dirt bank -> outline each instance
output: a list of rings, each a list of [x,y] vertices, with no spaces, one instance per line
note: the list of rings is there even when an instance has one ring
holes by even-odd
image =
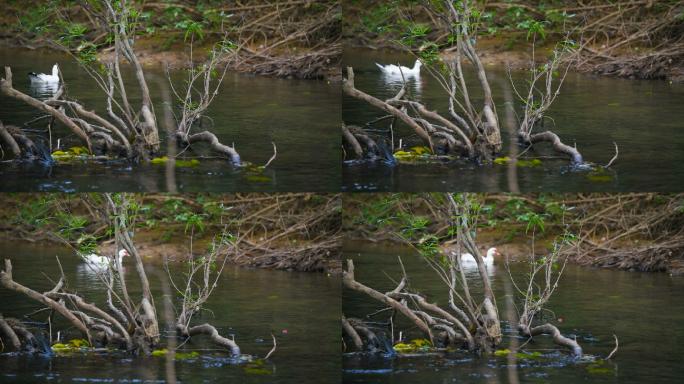
[[[315,2],[296,0],[287,3],[273,2],[241,5],[218,2],[205,3],[186,0],[179,0],[172,3],[158,2],[128,3],[125,21],[132,37],[130,42],[144,66],[168,65],[172,68],[185,68],[189,67],[191,44],[193,48],[192,60],[200,62],[213,46],[220,43],[223,49],[229,49],[231,54],[224,63],[230,70],[286,78],[335,80],[340,78],[339,64],[341,56],[340,31],[341,9],[338,1],[326,0]],[[36,49],[67,50],[78,56],[87,55],[90,61],[92,53],[103,62],[107,62],[113,54],[112,25],[117,24],[95,6],[73,2],[10,1],[0,16],[0,45]]]
[[[615,247],[609,256],[597,253],[579,256],[570,249],[566,254],[570,263],[591,267],[617,269],[630,271],[657,272],[664,272],[673,276],[684,276],[684,254],[681,249],[668,248],[657,254],[647,254],[643,252],[657,247],[647,239],[639,239],[635,238],[623,242]],[[477,242],[480,252],[485,254],[490,247],[496,247],[505,259],[513,263],[528,261],[530,253],[534,251],[536,255],[542,255],[549,252],[555,236],[549,233],[538,237],[533,241],[528,237],[519,234],[524,232],[525,227],[516,225],[505,228],[492,229],[488,228],[478,230]],[[347,238],[351,241],[372,242],[390,242],[399,245],[402,244],[397,238],[389,235],[381,236],[377,239],[372,239],[358,235]]]
[[[207,254],[213,245],[220,242],[226,245],[218,256],[228,258],[229,262],[240,266],[287,270],[335,273],[340,271],[340,248],[339,195],[325,194],[292,193],[280,194],[182,195],[128,194],[135,212],[133,242],[144,258],[161,261],[165,258],[176,261],[183,261],[190,255],[201,256]],[[113,224],[102,207],[103,195],[23,194],[0,194],[0,234],[0,238],[11,241],[62,243],[86,253],[114,254]]]

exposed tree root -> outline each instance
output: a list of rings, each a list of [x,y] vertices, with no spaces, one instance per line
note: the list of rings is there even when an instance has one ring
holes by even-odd
[[[9,345],[16,351],[20,350],[22,345],[17,335],[12,328],[8,323],[3,317],[0,312],[0,331],[4,335],[3,339],[8,342],[4,345]]]
[[[210,146],[212,150],[220,154],[229,158],[234,165],[240,165],[241,161],[239,155],[235,149],[219,142],[218,138],[212,133],[208,131],[203,131],[203,132],[192,134],[186,136],[179,132],[177,135],[177,139],[181,145],[190,145],[202,142],[206,143]]]
[[[14,89],[12,83],[12,73],[10,67],[6,66],[5,69],[5,78],[0,79],[0,89],[6,96],[14,98],[23,102],[54,117],[65,125],[84,142],[89,149],[93,149],[91,147],[90,140],[86,132],[71,119],[62,112],[46,103],[33,98]]]
[[[230,350],[233,356],[240,356],[240,348],[235,342],[220,335],[215,327],[207,323],[204,324],[195,326],[189,328],[182,325],[178,325],[178,330],[182,336],[190,337],[198,335],[208,335],[214,343]]]
[[[351,338],[356,349],[359,351],[363,350],[363,342],[361,338],[358,333],[351,324],[349,320],[342,314],[341,324],[342,322],[342,328],[345,333]]]
[[[551,324],[548,323],[530,328],[531,327],[521,324],[519,327],[520,333],[525,336],[532,337],[539,335],[546,334],[552,336],[554,342],[557,344],[565,347],[572,351],[574,357],[578,358],[582,357],[582,348],[576,341],[563,336],[558,329],[558,328]]]
[[[550,142],[554,150],[560,153],[567,155],[571,159],[571,163],[577,165],[583,164],[583,160],[582,156],[576,148],[568,146],[561,141],[557,134],[550,131],[546,131],[544,132],[536,133],[529,136],[529,140],[528,142],[532,145],[536,143],[545,142]]]
[[[21,150],[19,146],[15,140],[0,120],[0,139],[4,144],[5,146],[9,147],[12,154],[15,158],[19,158],[21,155]]]

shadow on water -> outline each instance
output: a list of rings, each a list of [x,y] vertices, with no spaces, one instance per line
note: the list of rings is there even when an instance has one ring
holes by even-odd
[[[614,154],[614,141],[619,147],[619,157],[608,173],[583,170],[568,172],[567,160],[547,157],[556,157],[545,143],[529,155],[541,158],[543,164],[536,166],[518,167],[518,181],[522,192],[547,191],[680,191],[684,177],[684,136],[680,133],[684,124],[684,86],[665,82],[616,79],[570,73],[564,83],[560,94],[547,114],[553,120],[548,120],[545,127],[554,130],[567,145],[576,145],[586,161],[602,165],[607,164]],[[438,190],[461,191],[508,191],[507,166],[495,164],[479,166],[469,161],[456,161],[425,164],[402,162],[396,167],[352,163],[343,166],[342,186],[344,191],[369,190],[434,191]],[[412,57],[392,51],[374,51],[359,49],[346,49],[343,58],[343,67],[354,66],[355,87],[382,100],[393,97],[401,87],[401,82],[387,80],[373,63],[410,65],[414,61]],[[449,111],[442,87],[426,71],[417,79],[409,79],[409,91],[429,109],[444,112]],[[380,111],[359,100],[343,95],[342,102],[342,117],[345,124],[362,125],[383,115]],[[503,67],[489,67],[487,71],[501,121],[504,117],[504,87],[509,80]],[[404,137],[405,146],[422,144],[408,128],[401,125],[395,128],[395,135]],[[475,103],[482,98],[477,93],[476,77],[470,76],[468,80]],[[523,86],[525,73],[515,71],[513,76],[518,86]],[[503,129],[504,150],[501,156],[507,156],[510,139]]]
[[[223,143],[234,145],[244,160],[257,165],[264,165],[273,154],[272,141],[277,145],[278,156],[265,174],[255,174],[249,170],[233,168],[226,159],[201,158],[199,164],[177,169],[177,190],[182,191],[338,191],[340,184],[340,136],[339,132],[340,100],[339,85],[318,81],[269,78],[228,72],[218,95],[207,112],[210,119],[203,119],[204,128],[212,130]],[[115,161],[91,164],[76,161],[54,166],[52,172],[48,174],[40,167],[33,167],[20,164],[0,163],[1,191],[34,191],[38,190],[77,191],[119,190],[138,191],[155,191],[166,190],[164,165],[152,164],[133,164]],[[48,72],[55,62],[59,63],[70,97],[76,98],[88,109],[106,113],[103,94],[90,77],[67,57],[44,51],[25,51],[0,48],[0,64],[12,66],[14,87],[41,100],[51,96],[53,91],[49,86],[31,85],[26,75],[29,71]],[[19,101],[0,95],[0,121],[7,125],[21,125],[38,117],[40,113]],[[158,113],[162,111],[161,88],[169,83],[161,67],[146,69],[146,75]],[[73,134],[59,127],[52,134],[53,148],[61,138],[62,149],[74,145]],[[35,131],[29,137],[45,136],[46,120],[31,125]],[[183,71],[175,71],[171,73],[177,85],[183,83]],[[129,89],[136,90],[134,76],[125,76]],[[138,103],[140,96],[134,92],[129,96],[132,104]],[[205,157],[210,154],[200,151],[190,156]]]
[[[201,336],[183,346],[183,352],[198,351],[200,355],[177,360],[175,366],[179,382],[188,383],[220,382],[327,383],[339,383],[341,369],[339,331],[340,286],[338,277],[329,277],[323,274],[288,272],[227,267],[206,307],[211,310],[198,315],[196,322],[210,322],[224,335],[235,338],[244,353],[262,359],[272,347],[271,331],[278,339],[277,351],[265,363],[236,361]],[[0,353],[0,383],[62,382],[165,382],[165,359],[158,357],[135,357],[119,352],[77,354],[53,355]],[[41,292],[51,289],[53,285],[42,272],[53,279],[60,275],[54,257],[58,255],[66,273],[69,289],[84,295],[90,302],[105,303],[101,281],[72,253],[61,248],[17,244],[16,242],[0,241],[0,256],[12,258],[14,279]],[[0,287],[0,311],[6,317],[19,317],[41,307],[37,304]],[[148,273],[155,297],[161,297],[158,273],[164,273],[162,265],[149,265]],[[132,277],[129,291],[134,295],[141,294]],[[173,276],[179,276],[179,265],[171,265]],[[69,328],[55,317],[54,327]],[[124,265],[124,272],[135,273],[134,268]],[[36,320],[44,321],[43,314],[35,316]]]
[[[564,335],[577,338],[588,358],[576,361],[542,335],[522,347],[528,353],[539,352],[532,357],[517,359],[517,370],[521,383],[565,383],[590,382],[651,383],[680,382],[684,369],[679,360],[684,352],[681,340],[684,336],[684,279],[657,273],[652,274],[585,268],[568,264],[557,290],[548,305],[545,320],[556,324]],[[508,363],[505,356],[477,356],[460,351],[390,356],[379,354],[345,353],[343,359],[343,382],[348,383],[443,383],[450,382],[495,383],[508,382]],[[385,243],[373,244],[349,241],[344,244],[344,257],[354,259],[356,280],[383,292],[392,290],[402,275],[396,256],[400,256],[409,274],[412,287],[428,297],[431,302],[446,303],[448,299],[440,280],[431,268],[409,249]],[[361,317],[380,309],[381,305],[355,292],[343,289],[343,313],[348,317]],[[504,266],[495,264],[492,281],[500,311],[505,302],[505,280],[509,277]],[[527,339],[520,339],[508,323],[503,322],[503,331],[505,336],[500,348],[509,348],[513,337],[521,346]],[[527,263],[511,263],[513,277],[522,279],[527,270]],[[602,361],[614,349],[613,333],[619,337],[619,350],[611,361]],[[409,324],[395,323],[395,330],[411,328]],[[418,337],[408,329],[405,339]],[[383,316],[378,316],[377,321],[384,321]]]

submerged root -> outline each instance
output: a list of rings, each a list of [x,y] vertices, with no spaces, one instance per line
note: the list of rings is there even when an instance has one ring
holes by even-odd
[[[225,348],[229,349],[234,357],[240,356],[241,352],[239,346],[234,341],[221,336],[215,327],[207,323],[205,324],[189,327],[179,324],[176,326],[178,331],[181,336],[190,337],[198,335],[208,335],[214,343]]]
[[[583,353],[580,345],[574,340],[563,336],[557,327],[549,323],[547,323],[542,325],[531,327],[522,324],[518,327],[521,334],[530,338],[539,335],[546,334],[552,336],[554,342],[557,344],[567,348],[571,351],[574,357],[581,358]]]
[[[3,338],[5,342],[4,344],[12,347],[16,351],[21,349],[22,345],[16,333],[9,323],[4,318],[0,312],[0,332],[2,332]]]
[[[222,144],[214,134],[208,131],[203,131],[203,132],[187,135],[182,134],[181,132],[177,133],[177,139],[180,144],[189,146],[195,143],[204,142],[210,146],[212,150],[220,154],[229,158],[233,164],[238,166],[242,163],[240,157],[237,151],[233,148],[226,145]]]
[[[583,157],[576,148],[567,145],[562,142],[558,135],[550,131],[544,131],[546,132],[536,133],[523,138],[523,141],[531,145],[542,142],[546,142],[550,143],[555,151],[570,157],[572,165],[579,165],[583,164]]]

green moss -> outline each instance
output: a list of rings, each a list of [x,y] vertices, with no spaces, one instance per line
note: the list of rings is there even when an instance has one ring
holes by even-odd
[[[251,182],[262,183],[270,182],[271,180],[271,178],[267,176],[261,175],[250,175],[246,176],[246,179]]]
[[[51,346],[52,351],[56,353],[68,353],[82,351],[87,351],[90,346],[89,342],[84,339],[73,339],[68,341],[66,344],[62,343],[56,343]]]
[[[245,365],[243,369],[245,373],[252,375],[268,375],[272,374],[272,371],[266,368],[265,364],[263,359],[258,359]]]
[[[69,340],[69,345],[70,345],[76,348],[89,347],[90,347],[90,345],[88,341],[84,339],[71,339],[73,340]]]
[[[199,165],[200,161],[196,159],[192,159],[190,160],[176,160],[175,162],[175,166],[178,167],[195,167]]]
[[[175,360],[184,360],[189,359],[196,358],[200,356],[199,352],[195,351],[187,352],[178,352],[178,350],[175,354]],[[152,351],[151,355],[155,357],[164,357],[169,353],[168,349],[164,348],[165,349],[160,349]]]
[[[426,339],[415,339],[411,340],[411,344],[412,344],[419,348],[428,347],[432,346],[431,345],[430,341]]]
[[[499,165],[506,165],[513,161],[514,161],[517,166],[522,167],[535,167],[543,165],[541,159],[532,159],[528,160],[524,159],[518,159],[514,160],[507,156],[505,157],[499,157],[494,159],[492,163]]]
[[[516,165],[520,167],[535,167],[540,166],[542,165],[542,161],[540,159],[522,160],[518,159],[520,160],[517,160]]]
[[[519,352],[515,353],[516,359],[521,360],[538,359],[542,356],[541,352],[535,352],[537,351],[529,353],[525,352]],[[494,353],[495,356],[500,357],[507,357],[510,353],[511,355],[512,351],[508,349],[503,349],[499,350],[496,350]]]
[[[428,351],[432,345],[429,340],[425,339],[413,339],[408,343],[404,343],[400,342],[394,345],[393,348],[396,352],[403,353],[407,353],[417,351]]]
[[[431,154],[431,149],[425,146],[415,146],[410,148],[410,151],[418,155],[429,154]]]
[[[69,148],[69,152],[73,153],[75,155],[80,155],[84,154],[86,155],[90,154],[89,150],[85,147],[79,146],[81,147],[77,146],[75,147],[71,147]]]
[[[180,168],[189,167],[195,167],[199,165],[200,161],[196,159],[185,160],[181,159],[175,159],[175,166]],[[162,165],[166,164],[170,159],[166,156],[158,157],[154,158],[149,162],[156,165]]]
[[[184,360],[189,359],[196,358],[200,356],[199,352],[195,351],[190,351],[192,352],[176,352],[175,357],[176,360]]]
[[[516,353],[516,358],[520,360],[533,359],[538,359],[542,356],[541,352],[537,352],[525,353],[518,352],[520,353]]]
[[[596,168],[598,169],[593,170],[586,175],[587,179],[593,182],[609,182],[613,181],[614,177],[614,176],[605,169],[603,168]]]
[[[402,343],[401,342],[394,345],[393,348],[396,352],[403,353],[411,352],[415,350],[416,346],[412,344],[408,343],[410,344]]]
[[[607,364],[606,360],[598,360],[593,362],[587,366],[587,372],[594,375],[602,375],[609,374],[613,373],[613,367]]]
[[[400,151],[397,151],[393,154],[396,160],[411,160],[415,159],[416,155],[416,153],[399,150]]]

